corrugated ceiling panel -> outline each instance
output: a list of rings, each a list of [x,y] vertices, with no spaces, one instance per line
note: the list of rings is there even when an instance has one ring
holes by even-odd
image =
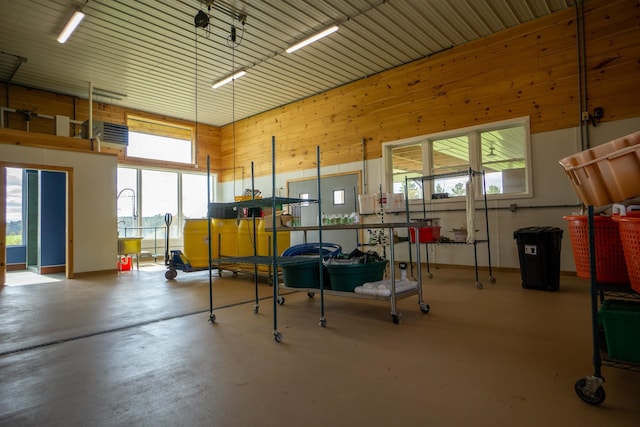
[[[208,9],[199,0],[90,0],[85,8],[86,18],[64,46],[55,42],[56,35],[80,0],[33,0],[28,2],[3,1],[0,17],[0,50],[27,58],[14,77],[13,83],[86,98],[90,80],[96,88],[122,94],[121,99],[102,97],[101,101],[180,118],[220,125],[298,100],[508,27],[573,5],[573,0],[311,0],[215,0],[209,29],[195,28],[193,20],[197,11]],[[338,32],[291,55],[283,52],[289,45],[335,22],[342,26]],[[210,84],[242,68],[247,68],[247,75],[233,84],[213,91]],[[0,79],[11,73],[13,61],[2,55],[0,59]],[[238,27],[239,44],[233,47],[228,39],[232,23]],[[248,14],[245,28],[237,20],[238,11]]]

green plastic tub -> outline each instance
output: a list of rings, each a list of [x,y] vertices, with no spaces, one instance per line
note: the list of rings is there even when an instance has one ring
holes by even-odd
[[[363,264],[330,264],[326,267],[328,272],[331,289],[334,290],[349,292],[354,292],[355,288],[367,282],[375,282],[383,279],[385,269],[388,261],[386,260]]]
[[[280,265],[282,271],[284,286],[296,288],[320,288],[320,271],[318,258],[305,257],[306,259],[292,264],[284,265]],[[324,275],[325,289],[328,289],[328,283],[327,278],[328,274],[325,267],[323,273]]]
[[[599,319],[603,325],[605,334],[608,353],[610,358],[616,360],[636,363],[640,363],[640,303],[635,301],[609,299],[604,301],[599,311]]]

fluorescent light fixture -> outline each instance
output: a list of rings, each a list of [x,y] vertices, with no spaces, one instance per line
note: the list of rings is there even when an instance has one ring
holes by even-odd
[[[226,84],[243,76],[246,74],[246,71],[242,70],[230,76],[226,77],[226,78],[215,83],[212,86],[213,89],[216,89]]]
[[[71,17],[63,29],[60,33],[57,40],[60,44],[65,43],[86,15],[82,11],[76,10]]]
[[[287,53],[291,53],[326,36],[335,32],[338,30],[338,26],[336,25],[328,28],[323,31],[312,36],[290,47],[286,51]]]

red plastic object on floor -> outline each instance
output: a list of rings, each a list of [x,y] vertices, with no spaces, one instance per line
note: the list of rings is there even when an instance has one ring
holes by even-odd
[[[130,255],[126,256],[119,257],[118,262],[118,271],[130,271],[132,268],[132,259]]]

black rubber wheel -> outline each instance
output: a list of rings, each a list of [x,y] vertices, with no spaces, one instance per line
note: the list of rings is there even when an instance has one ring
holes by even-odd
[[[259,309],[259,305],[257,303],[255,306],[254,304],[253,311],[254,313],[258,313]]]
[[[430,308],[429,304],[421,304],[420,307],[421,312],[427,314],[425,313],[429,313],[430,309]]]
[[[326,319],[325,318],[321,318],[319,324],[322,327],[326,327],[327,323]]]
[[[284,305],[285,301],[285,298],[281,296],[280,295],[277,299],[277,303],[280,305]]]
[[[279,331],[275,331],[277,332],[274,332],[274,338],[275,342],[279,343],[282,342],[283,337],[281,333]]]
[[[315,293],[313,292],[308,292],[307,294],[309,298],[313,298],[315,295]]]
[[[395,314],[390,315],[392,316],[392,320],[394,324],[399,324],[400,322],[400,320],[399,315]]]
[[[433,274],[432,273],[428,273],[428,278],[431,279],[433,278]]]
[[[483,289],[483,285],[482,283],[478,281],[477,283],[476,281],[476,287],[479,289]]]
[[[496,283],[496,278],[492,276],[490,278],[491,283]]]
[[[211,323],[215,323],[216,319],[216,315],[214,314],[210,314],[209,319],[209,320]]]
[[[175,279],[176,276],[177,278],[177,271],[175,270],[170,269],[165,272],[165,277],[167,280],[171,280]]]
[[[586,377],[578,380],[575,384],[574,389],[577,395],[585,402],[592,405],[598,405],[605,400],[605,392],[603,387],[601,386],[598,387],[592,395],[587,387],[587,381]]]

